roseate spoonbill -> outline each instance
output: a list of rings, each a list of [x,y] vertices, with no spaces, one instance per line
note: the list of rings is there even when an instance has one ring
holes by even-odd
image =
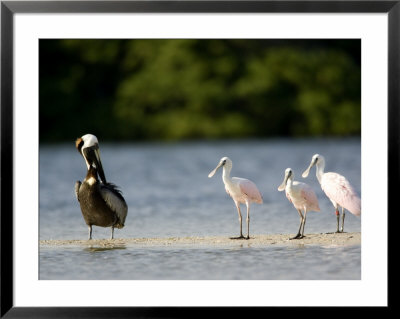
[[[255,202],[261,204],[263,203],[263,199],[255,184],[251,181],[247,179],[235,177],[230,178],[230,173],[233,165],[231,160],[227,157],[223,157],[218,164],[214,170],[210,172],[208,176],[209,178],[213,177],[217,170],[221,167],[223,167],[223,172],[222,177],[225,187],[226,192],[231,196],[236,206],[239,215],[240,233],[240,237],[233,237],[230,239],[249,239],[250,207],[250,202]],[[242,233],[242,217],[240,207],[241,203],[245,204],[247,208],[247,237],[244,237]]]
[[[337,219],[337,231],[335,232],[343,232],[344,228],[345,210],[346,209],[356,216],[361,216],[361,200],[352,186],[344,176],[334,172],[330,172],[324,173],[325,164],[325,160],[323,156],[318,154],[314,154],[308,168],[303,172],[302,177],[305,178],[307,177],[311,168],[316,164],[316,176],[320,184],[322,189],[330,200],[335,208],[335,212]],[[340,231],[339,230],[340,217],[339,208],[341,206],[342,214],[342,226]]]
[[[287,168],[285,171],[284,179],[282,183],[278,188],[278,191],[282,191],[285,190],[286,196],[288,199],[298,211],[300,218],[300,224],[299,229],[297,235],[289,239],[300,239],[304,237],[304,229],[306,221],[306,216],[308,211],[314,211],[319,212],[320,210],[318,203],[318,200],[312,188],[307,184],[293,180],[294,178],[294,174],[291,168]],[[304,217],[302,213],[302,209],[304,213]]]
[[[106,181],[99,153],[99,145],[96,136],[90,134],[86,134],[76,140],[76,147],[79,152],[84,158],[88,168],[87,174],[83,182],[77,181],[75,184],[75,193],[80,205],[82,214],[85,221],[88,226],[89,234],[89,240],[92,239],[92,225],[104,227],[111,227],[111,240],[114,236],[114,228],[123,228],[127,214],[128,207],[119,189],[113,184]],[[97,179],[99,174],[101,182]]]

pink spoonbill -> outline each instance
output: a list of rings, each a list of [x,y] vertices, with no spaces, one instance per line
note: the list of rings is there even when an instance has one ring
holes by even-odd
[[[224,183],[226,192],[231,196],[236,206],[239,215],[240,233],[240,237],[232,237],[232,239],[249,239],[250,207],[250,202],[255,202],[261,204],[263,203],[263,198],[256,186],[253,182],[247,179],[236,177],[230,177],[230,173],[232,168],[232,161],[227,157],[223,157],[218,164],[214,170],[209,173],[208,177],[210,178],[214,176],[217,170],[221,167],[223,167],[222,179]],[[247,208],[247,237],[244,237],[242,233],[242,217],[240,208],[240,204],[245,204]]]
[[[288,199],[298,211],[300,218],[300,224],[298,232],[295,236],[289,239],[300,239],[304,237],[304,229],[306,221],[306,216],[308,211],[312,211],[319,212],[320,210],[317,197],[315,193],[311,187],[307,184],[300,182],[294,180],[294,174],[291,168],[287,168],[285,171],[284,179],[282,183],[278,188],[278,191],[282,191],[285,190],[286,196]],[[305,213],[303,217],[302,211]]]
[[[305,178],[307,177],[311,168],[316,164],[316,176],[320,184],[322,189],[330,200],[335,208],[335,212],[337,219],[337,231],[335,232],[343,232],[344,228],[345,210],[346,209],[356,216],[361,216],[361,200],[352,186],[344,176],[334,172],[328,172],[324,173],[325,164],[325,160],[323,156],[316,153],[312,158],[311,162],[308,168],[303,172],[302,177]],[[341,207],[342,213],[342,223],[341,230],[339,231],[340,216],[339,207]]]

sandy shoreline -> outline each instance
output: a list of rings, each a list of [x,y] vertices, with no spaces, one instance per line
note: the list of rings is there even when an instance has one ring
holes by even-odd
[[[241,240],[231,239],[225,236],[191,237],[150,238],[121,238],[111,239],[73,240],[40,240],[40,246],[45,247],[70,246],[107,247],[130,246],[144,247],[149,246],[187,246],[191,247],[204,246],[258,246],[281,245],[310,245],[333,246],[361,245],[361,233],[357,232],[355,233],[330,233],[308,234],[303,238],[295,240],[288,240],[294,234],[251,235],[250,240]]]

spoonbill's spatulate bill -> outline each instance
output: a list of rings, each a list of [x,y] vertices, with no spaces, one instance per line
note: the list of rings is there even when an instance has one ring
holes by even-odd
[[[325,165],[325,160],[323,156],[316,153],[312,158],[312,159],[308,168],[303,172],[302,177],[306,178],[309,174],[310,169],[316,164],[316,176],[320,184],[322,189],[330,200],[335,208],[335,212],[337,219],[337,228],[336,232],[343,232],[344,230],[345,209],[346,209],[356,216],[361,216],[361,199],[347,179],[343,176],[334,172],[328,172],[324,173]],[[339,208],[340,206],[342,209],[342,225],[340,231],[339,230],[340,217]]]
[[[286,196],[288,199],[298,211],[300,218],[300,224],[298,232],[294,237],[289,239],[299,239],[304,237],[304,229],[306,221],[306,216],[308,211],[314,211],[319,212],[320,210],[317,197],[315,193],[312,188],[308,185],[304,183],[293,180],[294,176],[293,172],[291,168],[286,168],[284,179],[282,183],[278,188],[279,192],[285,190]],[[304,216],[302,213],[303,210]]]
[[[249,211],[251,202],[255,202],[260,204],[264,203],[262,197],[255,184],[251,181],[247,179],[235,177],[230,177],[230,173],[232,168],[232,161],[227,157],[223,157],[220,161],[216,168],[208,175],[209,178],[213,177],[217,170],[221,167],[223,167],[223,172],[222,177],[225,187],[226,192],[231,196],[236,206],[239,215],[240,233],[240,237],[234,237],[231,239],[249,239],[249,233],[250,213]],[[242,233],[242,217],[240,207],[241,203],[245,204],[247,208],[247,237],[244,237]]]
[[[76,148],[85,160],[88,169],[87,174],[83,182],[77,181],[75,185],[75,193],[80,205],[83,217],[89,229],[89,239],[92,239],[92,226],[111,227],[111,239],[113,239],[114,232],[114,228],[123,228],[127,214],[127,205],[121,193],[114,184],[106,182],[105,176],[100,158],[99,145],[96,136],[90,134],[86,134],[76,140]],[[100,177],[101,181],[99,181],[98,176]]]

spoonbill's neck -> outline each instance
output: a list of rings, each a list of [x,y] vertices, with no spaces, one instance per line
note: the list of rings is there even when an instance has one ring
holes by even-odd
[[[231,167],[227,166],[225,166],[223,167],[223,171],[222,178],[224,183],[226,183],[230,184],[231,182],[230,171],[231,173]]]
[[[321,180],[324,173],[325,163],[321,161],[316,164],[316,176],[319,182],[320,184],[321,182]]]
[[[287,179],[286,186],[287,189],[291,189],[293,184],[293,177],[290,177]]]

